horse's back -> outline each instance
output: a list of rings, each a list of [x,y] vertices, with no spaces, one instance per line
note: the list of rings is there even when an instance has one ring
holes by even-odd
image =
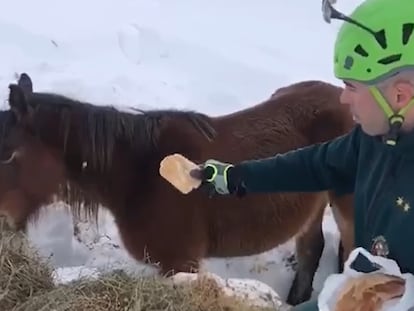
[[[213,125],[217,131],[217,137],[213,143],[205,144],[203,159],[214,157],[225,161],[236,162],[248,159],[267,157],[313,144],[327,141],[348,133],[354,125],[351,114],[345,105],[340,104],[340,95],[343,88],[321,81],[304,81],[280,88],[274,92],[270,98],[256,105],[237,112],[212,119]]]

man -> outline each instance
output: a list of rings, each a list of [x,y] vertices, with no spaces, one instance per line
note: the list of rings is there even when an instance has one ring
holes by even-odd
[[[205,187],[210,187],[218,194],[235,194],[241,196],[254,192],[316,191],[333,189],[340,193],[355,193],[355,245],[366,249],[375,254],[396,260],[403,272],[414,272],[414,183],[414,109],[410,109],[414,102],[414,0],[366,0],[348,17],[334,10],[328,2],[324,3],[326,16],[345,20],[337,36],[334,51],[334,76],[344,81],[345,87],[340,100],[350,108],[358,125],[349,134],[328,142],[303,148],[269,158],[233,164],[210,160],[202,164],[200,170],[191,173],[202,180]],[[318,310],[316,299],[296,306],[291,310]],[[361,262],[354,267],[362,270],[371,270]]]

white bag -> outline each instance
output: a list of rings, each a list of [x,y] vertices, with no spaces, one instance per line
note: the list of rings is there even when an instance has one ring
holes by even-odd
[[[318,306],[320,311],[333,311],[341,288],[350,277],[354,277],[362,275],[363,273],[355,270],[350,267],[359,254],[363,255],[371,262],[377,265],[379,269],[367,274],[378,273],[383,273],[400,277],[406,280],[405,291],[402,297],[387,301],[381,309],[381,311],[407,311],[411,309],[414,310],[414,276],[409,273],[402,274],[397,264],[394,260],[389,259],[379,256],[375,256],[371,254],[363,248],[355,248],[350,254],[344,265],[344,270],[342,274],[333,274],[328,277],[324,283],[323,288],[318,297]]]

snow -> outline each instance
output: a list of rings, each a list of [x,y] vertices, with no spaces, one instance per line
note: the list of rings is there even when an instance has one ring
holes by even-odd
[[[338,84],[332,73],[332,53],[335,35],[341,23],[334,20],[330,25],[323,22],[320,1],[289,0],[262,0],[258,1],[234,0],[87,0],[56,1],[50,0],[17,0],[3,4],[0,14],[0,84],[1,108],[6,107],[7,86],[22,71],[30,73],[37,90],[56,92],[103,105],[113,105],[121,109],[138,108],[191,108],[214,115],[218,115],[246,108],[266,98],[279,87],[301,80],[319,79]],[[78,222],[79,234],[74,236],[72,220],[58,203],[45,207],[40,222],[29,227],[29,237],[45,256],[50,256],[56,268],[56,281],[62,282],[76,277],[83,273],[89,273],[115,266],[145,274],[154,273],[154,269],[135,263],[124,250],[111,216],[105,213],[100,214],[99,230],[86,223]],[[223,278],[255,279],[269,286],[285,300],[294,275],[286,260],[293,253],[294,241],[289,242],[265,253],[249,257],[205,260],[202,268]],[[326,277],[335,271],[338,236],[337,228],[328,209],[324,222],[324,229],[327,240],[320,266],[315,279],[316,290],[320,290]],[[339,3],[335,6],[347,14],[361,0],[348,0]]]
[[[210,273],[205,273],[193,274],[187,273],[178,273],[172,277],[172,281],[176,284],[191,282],[203,277],[212,280],[222,289],[224,294],[228,296],[233,296],[250,300],[252,305],[264,307],[273,307],[279,309],[284,306],[281,302],[280,297],[273,289],[264,283],[251,279],[224,279],[216,274]]]

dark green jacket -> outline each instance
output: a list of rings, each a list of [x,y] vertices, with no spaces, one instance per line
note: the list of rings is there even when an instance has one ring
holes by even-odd
[[[235,166],[234,172],[230,172],[229,177],[240,175],[247,192],[287,192],[291,191],[310,192],[331,189],[336,190],[338,194],[355,193],[355,247],[362,247],[370,251],[374,248],[385,245],[389,250],[388,258],[396,260],[403,271],[414,273],[414,139],[414,133],[402,136],[396,146],[389,146],[383,143],[380,138],[366,135],[358,125],[351,133],[329,142],[303,148],[273,157],[261,160],[245,161]]]

